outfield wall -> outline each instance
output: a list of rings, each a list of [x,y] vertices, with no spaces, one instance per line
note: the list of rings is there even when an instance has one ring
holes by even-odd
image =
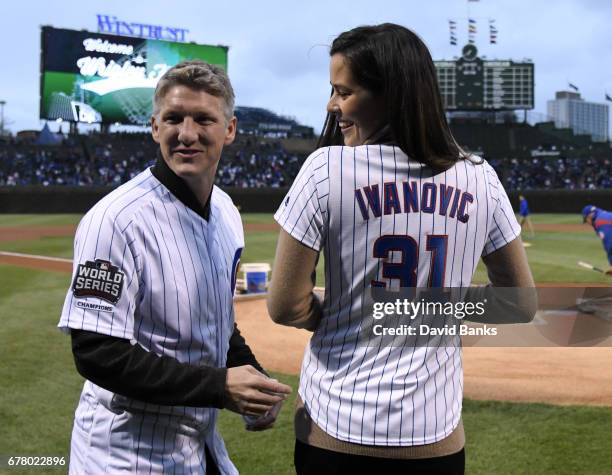
[[[22,187],[0,187],[0,213],[84,213],[113,188],[101,187],[56,187],[24,186]],[[534,213],[579,213],[585,204],[592,204],[607,209],[612,209],[612,189],[604,190],[539,190],[523,192],[529,203],[530,211]],[[242,212],[274,213],[288,190],[279,188],[255,189],[225,188]],[[509,193],[514,208],[518,210],[518,191]]]

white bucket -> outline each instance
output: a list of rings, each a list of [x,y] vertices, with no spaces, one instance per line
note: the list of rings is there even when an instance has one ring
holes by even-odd
[[[243,270],[247,293],[262,293],[266,292],[267,288],[268,273],[270,270],[270,265],[267,263],[247,263],[241,265],[242,272]]]

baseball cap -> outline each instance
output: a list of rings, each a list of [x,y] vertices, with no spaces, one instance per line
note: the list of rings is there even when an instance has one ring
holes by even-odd
[[[598,208],[593,205],[587,205],[582,209],[583,223],[586,222],[586,219],[588,216],[590,214]]]

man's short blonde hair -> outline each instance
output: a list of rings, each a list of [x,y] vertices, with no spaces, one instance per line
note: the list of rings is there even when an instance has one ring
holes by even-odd
[[[226,119],[230,120],[233,115],[235,95],[231,83],[227,74],[224,69],[218,66],[210,64],[201,60],[187,60],[179,63],[167,71],[159,81],[156,87],[153,100],[153,114],[158,115],[161,106],[161,102],[168,90],[175,86],[181,85],[197,91],[203,91],[214,96],[222,98],[225,104],[224,111]]]

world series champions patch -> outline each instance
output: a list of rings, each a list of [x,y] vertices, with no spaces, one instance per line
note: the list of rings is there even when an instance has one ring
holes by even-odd
[[[124,274],[118,267],[114,265],[109,261],[97,259],[94,261],[88,261],[84,264],[79,264],[77,270],[72,287],[73,295],[80,298],[85,297],[96,297],[107,301],[115,305],[120,298],[123,286]]]

